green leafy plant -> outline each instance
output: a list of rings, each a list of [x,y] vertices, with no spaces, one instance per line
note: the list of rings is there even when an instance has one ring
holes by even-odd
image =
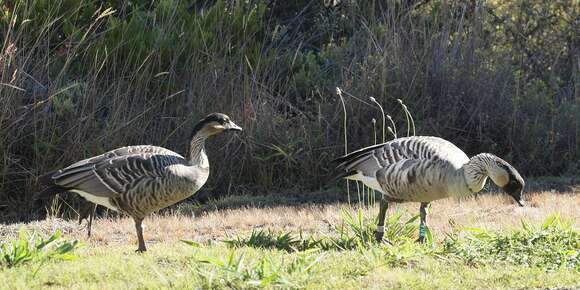
[[[60,231],[56,232],[46,239],[39,237],[35,234],[27,238],[22,227],[18,239],[8,240],[7,242],[0,244],[0,267],[12,267],[34,261],[38,261],[43,262],[47,260],[69,260],[77,258],[71,253],[79,246],[78,241],[62,241]]]

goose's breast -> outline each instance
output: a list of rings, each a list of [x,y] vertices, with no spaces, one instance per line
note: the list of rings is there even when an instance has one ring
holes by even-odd
[[[170,206],[190,196],[199,189],[196,185],[188,181],[178,181],[172,183],[171,186],[164,186],[165,182],[160,182],[139,188],[135,188],[126,192],[120,199],[120,202],[124,208],[125,211],[132,215],[140,216],[144,216],[148,214]]]
[[[166,174],[161,177],[146,179],[141,180],[123,194],[119,201],[125,211],[132,215],[143,216],[167,207],[183,200],[189,197],[199,190],[205,183],[209,175],[209,170],[192,170],[191,167],[183,165],[171,165],[166,168]]]

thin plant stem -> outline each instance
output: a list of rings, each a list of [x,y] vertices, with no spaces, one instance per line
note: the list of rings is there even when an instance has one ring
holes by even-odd
[[[362,200],[361,202],[361,195],[359,182],[357,179],[356,183],[357,191],[358,205],[359,209],[363,204],[364,206],[364,193],[363,191]]]
[[[341,89],[338,87],[336,87],[336,91],[341,101],[344,117],[343,123],[344,133],[344,155],[348,154],[348,148],[347,127],[347,113],[345,103],[343,98]],[[349,182],[350,181],[346,180],[347,196],[347,200],[350,207],[351,204]]]
[[[373,144],[375,145],[377,144],[377,140],[376,125],[376,119],[374,118],[372,119],[373,131],[372,129],[373,137]]]
[[[386,120],[385,113],[383,108],[374,97],[370,97],[369,99],[378,106],[381,112],[382,120],[382,142],[384,143],[386,139]]]
[[[405,113],[407,121],[407,136],[410,136],[410,130],[412,127],[412,131],[414,137],[416,134],[415,130],[415,126],[414,121],[410,112],[407,107],[403,102],[401,99],[397,99],[397,100],[401,105]]]
[[[368,187],[368,192],[370,199],[369,203],[369,207],[372,206],[374,206],[375,202],[375,198],[374,189]],[[376,121],[375,117],[374,119],[373,117],[371,122],[372,122],[373,130],[373,144],[376,145],[377,143]]]
[[[397,136],[396,126],[391,116],[389,115],[387,115],[387,117],[391,123],[392,124],[392,128],[390,125],[388,128],[391,133],[394,137],[396,140]]]

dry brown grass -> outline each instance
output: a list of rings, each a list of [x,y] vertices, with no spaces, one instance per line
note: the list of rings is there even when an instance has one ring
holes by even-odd
[[[185,239],[208,243],[241,234],[246,234],[255,229],[267,229],[297,232],[301,231],[306,234],[327,233],[332,226],[341,222],[341,209],[349,207],[345,204],[336,203],[327,205],[284,206],[264,208],[249,208],[227,209],[209,211],[195,217],[190,215],[170,213],[148,217],[145,221],[145,238],[149,244]],[[452,229],[450,219],[458,226],[473,227],[480,227],[488,229],[502,229],[519,226],[523,220],[533,223],[540,222],[550,215],[556,213],[565,219],[571,219],[577,228],[580,215],[580,195],[573,193],[563,193],[540,192],[528,196],[530,207],[518,208],[506,195],[489,195],[458,200],[451,199],[441,200],[433,203],[431,212],[428,216],[428,222],[436,237],[440,239],[444,234]],[[108,245],[135,244],[136,240],[133,222],[128,216],[120,218],[104,218],[96,219],[93,224],[93,236],[87,240],[85,224],[79,226],[76,222],[59,219],[51,219],[23,224],[13,224],[0,227],[0,237],[15,236],[20,227],[48,234],[58,229],[69,237],[81,240],[91,245]],[[389,213],[403,209],[407,218],[418,212],[418,204],[410,203],[391,205]],[[378,206],[365,209],[365,213],[375,216],[378,211]],[[350,209],[355,211],[356,206]]]

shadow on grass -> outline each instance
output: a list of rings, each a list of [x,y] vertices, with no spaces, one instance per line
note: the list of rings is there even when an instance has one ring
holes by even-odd
[[[308,193],[288,194],[248,195],[235,195],[225,196],[214,199],[208,199],[202,202],[194,202],[186,201],[169,210],[174,213],[181,214],[199,215],[205,213],[219,210],[230,209],[255,208],[268,208],[284,206],[291,207],[300,207],[312,205],[323,205],[341,203],[348,203],[348,196],[338,189]],[[355,197],[351,197],[351,203],[356,204],[359,200]],[[374,197],[379,198],[378,194]]]

